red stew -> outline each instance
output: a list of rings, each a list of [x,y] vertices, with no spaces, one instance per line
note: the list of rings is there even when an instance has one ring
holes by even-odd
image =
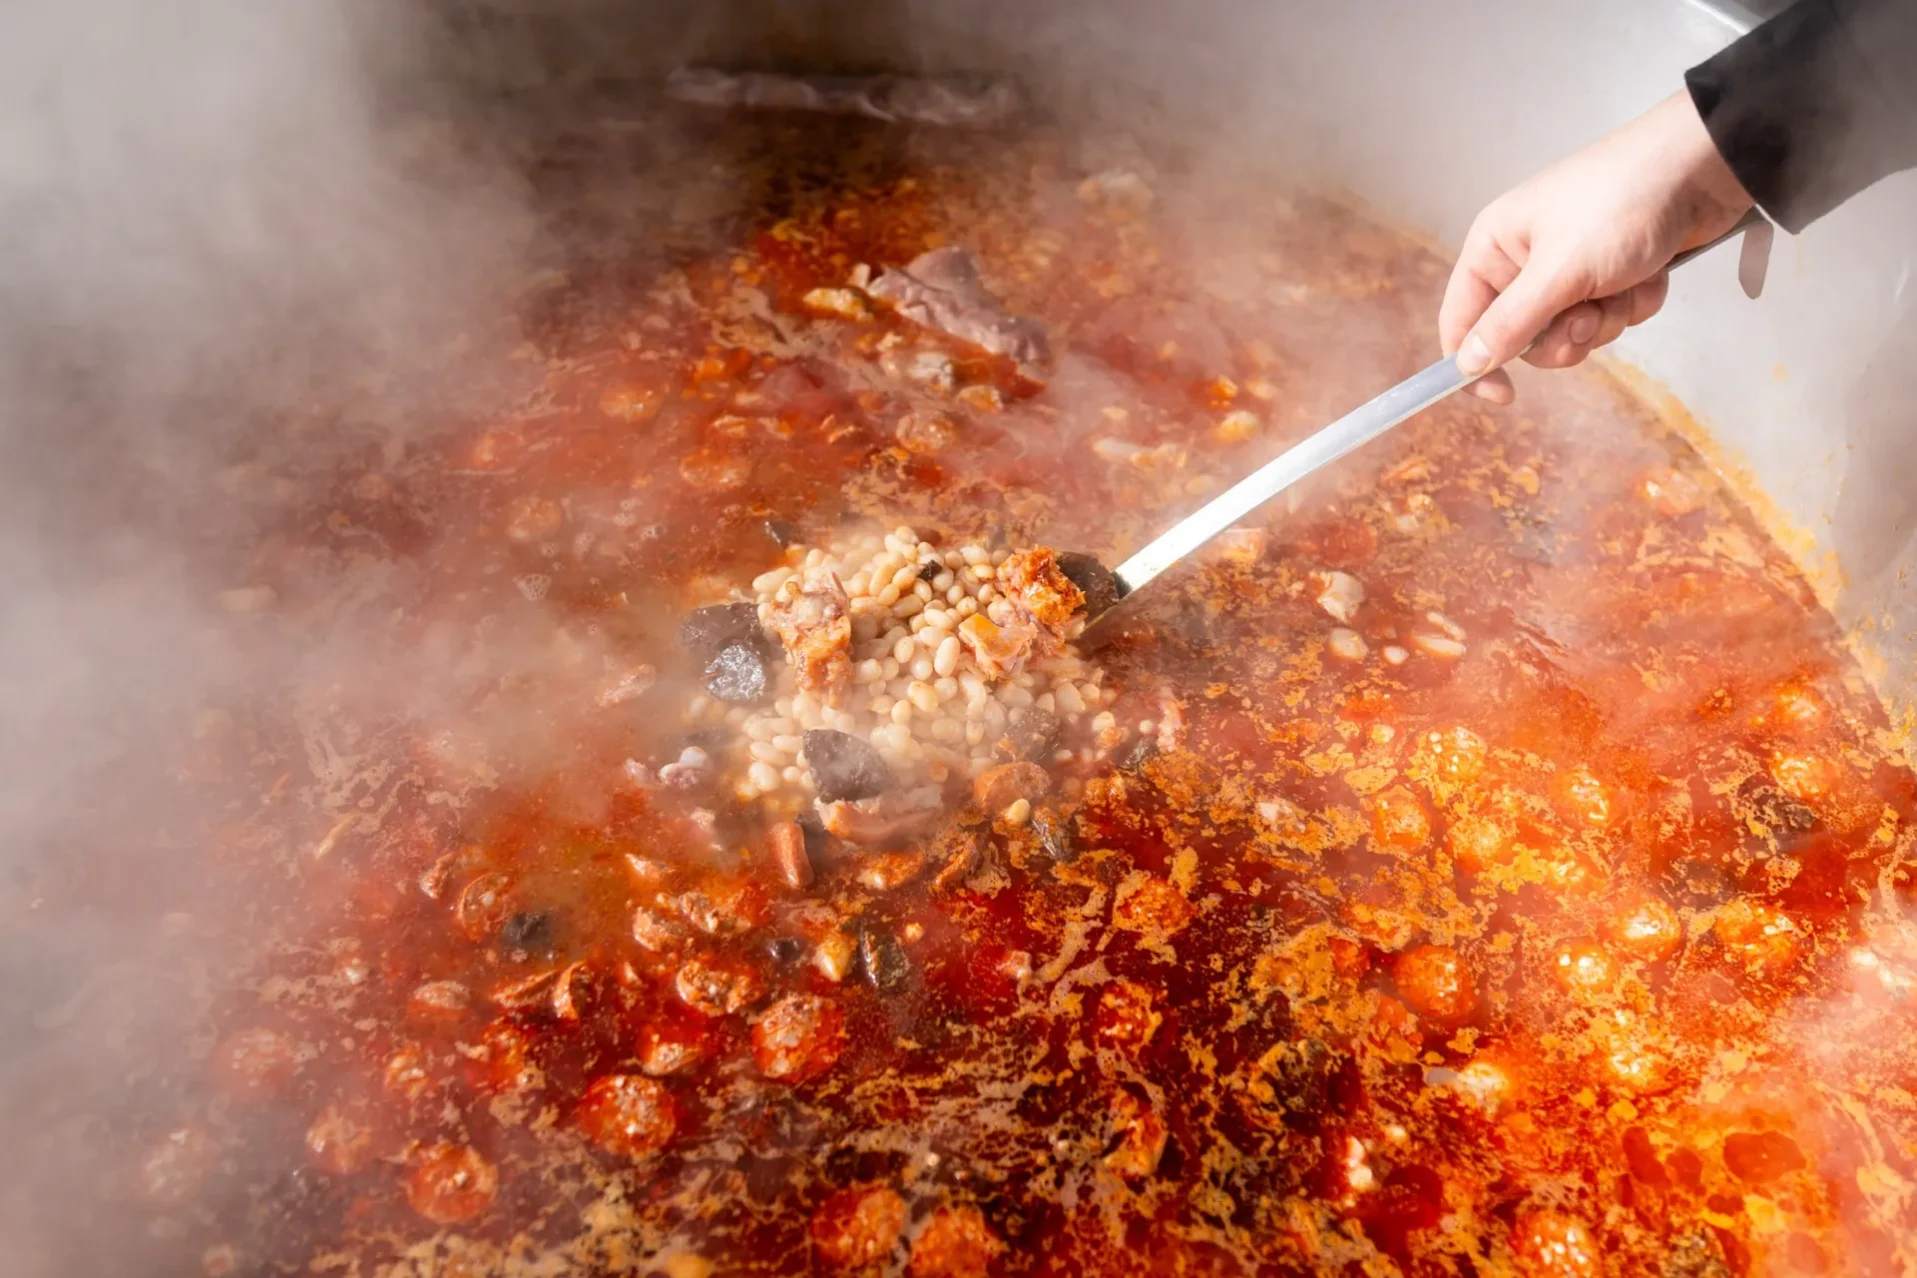
[[[1337,203],[1247,187],[1228,208],[1198,206],[1175,171],[1094,169],[1051,134],[943,134],[777,116],[684,121],[698,151],[652,169],[645,237],[587,197],[635,159],[618,139],[549,148],[530,174],[580,251],[524,308],[523,402],[342,474],[326,501],[258,549],[250,570],[286,617],[336,605],[331,567],[377,575],[378,621],[402,676],[362,705],[349,685],[304,707],[305,749],[251,750],[270,714],[218,724],[206,746],[244,779],[224,856],[277,887],[254,980],[218,1007],[201,1085],[172,1092],[149,1144],[127,1150],[177,1241],[252,1272],[447,1273],[1867,1273],[1909,1262],[1913,960],[1901,923],[1914,789],[1869,691],[1791,563],[1690,451],[1598,372],[1535,378],[1512,411],[1448,402],[1168,583],[1154,626],[1100,655],[1119,697],[1105,747],[1044,762],[1044,796],[1017,822],[957,795],[939,822],[877,851],[792,833],[789,811],[728,796],[744,747],[720,733],[696,737],[723,776],[703,789],[637,784],[629,768],[679,758],[695,679],[674,639],[684,612],[863,522],[1012,547],[1042,543],[1117,558],[1289,440],[1425,360],[1441,262]],[[1045,326],[1055,357],[1040,375],[859,300],[804,301],[948,242],[969,248],[1005,308]]]

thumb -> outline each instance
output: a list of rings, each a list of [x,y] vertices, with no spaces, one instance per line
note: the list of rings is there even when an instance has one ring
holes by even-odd
[[[1471,376],[1488,371],[1516,359],[1544,331],[1559,312],[1584,299],[1585,290],[1573,273],[1532,260],[1488,307],[1459,347],[1457,362],[1460,371]]]

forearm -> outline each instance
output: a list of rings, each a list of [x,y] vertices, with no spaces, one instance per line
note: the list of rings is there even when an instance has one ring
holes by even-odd
[[[1690,94],[1717,147],[1745,189],[1771,218],[1794,233],[1885,175],[1917,165],[1917,0],[1803,0],[1686,74]]]

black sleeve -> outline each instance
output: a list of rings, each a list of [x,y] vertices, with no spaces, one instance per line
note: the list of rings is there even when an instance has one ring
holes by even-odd
[[[1717,148],[1760,209],[1793,234],[1887,174],[1917,166],[1917,0],[1801,0],[1686,74],[1688,90]]]

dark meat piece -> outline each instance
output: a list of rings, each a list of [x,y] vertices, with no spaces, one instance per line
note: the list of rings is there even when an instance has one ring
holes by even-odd
[[[904,984],[910,974],[910,963],[902,945],[890,931],[882,928],[869,928],[862,932],[860,940],[860,954],[866,977],[880,993],[890,993]]]
[[[799,110],[946,126],[988,126],[1004,120],[1018,112],[1022,102],[1016,87],[1008,81],[957,77],[839,76],[802,76],[763,72],[728,72],[710,68],[681,68],[667,78],[667,94],[676,101],[707,107]]]
[[[681,646],[696,656],[711,662],[722,649],[737,645],[766,647],[766,637],[758,617],[756,604],[748,602],[706,606],[694,610],[681,625],[678,638]]]
[[[708,693],[718,700],[733,704],[755,704],[763,702],[769,696],[771,683],[765,655],[759,647],[742,642],[721,648],[704,670],[704,685]]]
[[[1051,754],[1061,727],[1059,716],[1033,707],[1014,709],[1009,715],[1006,733],[993,744],[994,754],[1001,758],[1029,761],[1043,761]]]
[[[497,935],[499,949],[507,953],[548,954],[553,950],[554,930],[552,916],[544,912],[522,911],[510,915],[502,925]]]
[[[803,755],[819,798],[825,803],[872,798],[886,791],[894,782],[891,770],[877,750],[865,741],[845,733],[828,729],[813,729],[803,733]]]
[[[1056,862],[1068,864],[1074,860],[1077,854],[1071,831],[1069,819],[1051,808],[1037,808],[1031,818],[1031,826],[1041,848]]]
[[[1116,762],[1116,767],[1121,771],[1135,771],[1141,767],[1158,753],[1158,743],[1154,738],[1140,736],[1132,745]]]
[[[821,695],[830,704],[837,704],[852,680],[850,652],[852,631],[849,599],[837,579],[828,575],[803,586],[796,580],[787,581],[773,601],[771,618],[797,674],[801,689]]]
[[[869,294],[892,304],[903,317],[995,354],[1011,357],[1028,376],[1048,363],[1051,355],[1045,331],[1037,322],[1008,314],[983,285],[975,259],[963,248],[949,245],[921,255],[906,266],[890,268],[873,281]]]
[[[1060,552],[1056,557],[1058,570],[1083,593],[1085,611],[1089,617],[1096,617],[1117,603],[1124,593],[1118,578],[1094,556],[1075,552]]]

